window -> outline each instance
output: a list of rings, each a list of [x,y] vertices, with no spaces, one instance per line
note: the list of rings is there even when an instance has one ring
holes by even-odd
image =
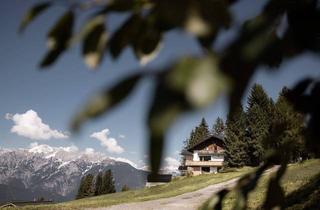
[[[200,161],[210,161],[211,160],[211,156],[200,156]]]
[[[201,167],[201,171],[207,173],[211,172],[210,171],[210,167]]]

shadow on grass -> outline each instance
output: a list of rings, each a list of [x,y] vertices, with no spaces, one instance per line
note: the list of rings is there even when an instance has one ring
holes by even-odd
[[[286,196],[285,204],[285,208],[287,209],[294,210],[300,210],[304,209],[307,210],[320,209],[320,204],[319,200],[320,196],[320,173],[319,173],[313,177],[309,182],[293,192]]]

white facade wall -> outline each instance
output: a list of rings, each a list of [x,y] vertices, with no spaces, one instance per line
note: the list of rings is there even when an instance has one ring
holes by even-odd
[[[221,156],[218,157],[214,155],[211,155],[211,161],[224,161],[224,156],[221,157]]]
[[[224,159],[224,156],[210,155],[211,157],[211,161],[222,161],[223,163]],[[200,161],[200,157],[199,156],[198,151],[195,150],[193,153],[193,161]]]
[[[217,167],[210,167],[210,173],[217,173],[218,172]]]
[[[193,156],[193,161],[200,161],[199,154],[198,156],[198,151],[194,151]]]

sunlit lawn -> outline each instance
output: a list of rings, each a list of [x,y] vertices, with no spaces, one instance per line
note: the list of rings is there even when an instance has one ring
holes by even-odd
[[[252,168],[246,167],[245,168],[239,169],[232,172],[224,173],[202,175],[193,177],[180,177],[174,180],[168,184],[137,190],[131,190],[126,192],[122,192],[100,196],[77,200],[58,204],[35,206],[26,206],[21,209],[82,209],[88,207],[95,207],[108,206],[116,204],[150,200],[162,198],[170,197],[197,190],[205,187],[212,184],[218,183],[229,180],[236,177],[240,176],[253,170]]]
[[[289,165],[287,171],[282,180],[281,183],[285,191],[286,195],[296,190],[309,181],[313,177],[320,173],[320,159],[314,160],[309,160],[302,163],[292,164]],[[257,187],[254,191],[250,193],[249,198],[249,203],[248,207],[251,209],[257,209],[261,204],[265,198],[267,183],[270,177],[269,175],[265,175],[260,181]],[[223,209],[232,209],[232,205],[235,200],[235,193],[230,193],[232,194],[228,195],[224,201]]]

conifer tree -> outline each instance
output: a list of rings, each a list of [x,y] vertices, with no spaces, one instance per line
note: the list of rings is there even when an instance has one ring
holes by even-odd
[[[89,174],[85,176],[81,179],[81,181],[76,199],[84,198],[85,197],[89,197],[93,195],[94,195],[93,182],[94,176],[91,174]]]
[[[192,130],[189,137],[183,142],[183,149],[188,149],[190,146],[191,145],[194,143],[195,139],[195,129],[192,129]]]
[[[225,140],[225,161],[227,166],[232,167],[240,167],[245,165],[248,160],[246,139],[245,140],[246,137],[245,132],[246,134],[245,114],[243,110],[242,106],[238,108],[238,109],[233,115],[229,115],[226,122]]]
[[[210,133],[208,125],[205,119],[206,118],[202,118],[201,122],[200,123],[195,129],[190,142],[189,147],[191,147],[204,139],[209,137],[210,135]]]
[[[275,105],[275,112],[276,120],[284,125],[284,128],[282,134],[279,139],[270,140],[267,142],[265,142],[267,148],[274,149],[283,149],[283,147],[286,147],[285,152],[287,152],[288,158],[292,161],[294,161],[301,157],[301,158],[305,159],[308,155],[305,151],[307,151],[303,143],[304,141],[304,134],[303,136],[304,128],[304,116],[296,111],[294,109],[290,103],[287,100],[285,96],[289,90],[285,87],[284,87],[279,94],[279,96]]]
[[[210,135],[209,127],[205,119],[206,118],[202,118],[201,122],[197,128],[195,132],[196,138],[196,142],[198,142],[204,139],[209,137]]]
[[[85,177],[82,177],[80,183],[77,195],[76,194],[76,199],[79,199],[85,197],[83,196],[84,192],[84,187]]]
[[[102,183],[103,185],[102,180],[102,174],[103,173],[99,172],[96,177],[95,184],[95,190],[94,195],[101,195],[102,193]]]
[[[218,136],[224,137],[225,127],[224,121],[219,117],[218,117],[215,122],[212,128],[212,134]]]
[[[265,107],[269,106],[270,102],[270,98],[269,97],[263,88],[260,84],[254,84],[252,88],[251,89],[250,94],[248,98],[248,109],[251,107],[255,106],[253,105],[257,105],[260,107]]]
[[[200,123],[196,128],[191,131],[190,136],[184,143],[184,149],[190,148],[191,147],[204,139],[209,137],[210,135],[210,133],[208,125],[205,119],[206,118],[202,118],[201,122]]]
[[[102,194],[107,194],[116,192],[115,188],[114,181],[111,169],[107,170],[104,174],[102,181]]]
[[[273,108],[274,105],[272,100],[268,96],[264,90],[261,85],[255,84],[252,88],[250,94],[248,98],[248,105],[246,115],[246,129],[247,151],[249,159],[246,165],[256,166],[260,164],[263,159],[265,151],[263,147],[263,142],[266,138],[269,132],[269,130],[272,124]]]

